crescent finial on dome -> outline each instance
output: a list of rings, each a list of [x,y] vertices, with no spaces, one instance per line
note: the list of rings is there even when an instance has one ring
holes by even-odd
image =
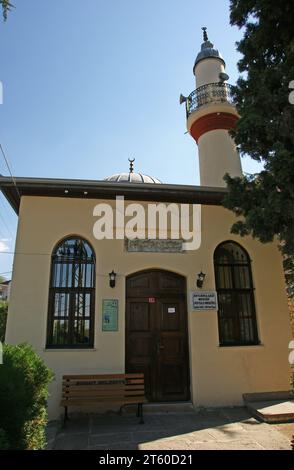
[[[128,161],[130,162],[130,167],[129,172],[132,173],[134,172],[134,167],[135,157],[134,159],[130,159],[129,157]]]

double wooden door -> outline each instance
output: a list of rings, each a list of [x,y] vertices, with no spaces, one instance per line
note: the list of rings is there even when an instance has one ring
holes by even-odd
[[[147,398],[154,402],[185,401],[190,400],[188,339],[186,293],[186,285],[185,278],[174,273],[158,270],[151,270],[134,274],[127,278],[126,321],[126,372],[144,372]]]

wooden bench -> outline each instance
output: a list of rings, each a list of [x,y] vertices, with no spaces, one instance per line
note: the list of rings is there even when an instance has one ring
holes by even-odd
[[[120,405],[120,413],[124,406],[138,404],[137,415],[140,419],[140,423],[143,424],[143,403],[146,403],[144,383],[144,373],[129,373],[127,374],[82,375],[64,375],[62,382],[62,397],[61,406],[65,408],[64,419],[64,425],[68,418],[68,407],[73,406],[87,406],[103,404],[113,404]]]

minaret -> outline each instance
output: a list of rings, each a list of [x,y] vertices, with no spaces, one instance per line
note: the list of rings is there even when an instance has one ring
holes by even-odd
[[[233,177],[242,176],[240,157],[235,144],[228,131],[235,127],[238,118],[238,114],[231,97],[231,86],[226,83],[229,78],[225,71],[225,61],[208,38],[206,28],[202,28],[204,41],[195,62],[193,70],[196,80],[196,89],[186,98],[181,95],[180,102],[186,102],[187,120],[187,129],[198,145],[200,173],[200,184],[203,186],[222,187],[226,185],[223,178],[227,172]]]

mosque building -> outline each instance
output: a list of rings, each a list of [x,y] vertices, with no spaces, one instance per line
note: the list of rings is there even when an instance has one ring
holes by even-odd
[[[185,103],[188,131],[199,147],[200,186],[166,184],[153,177],[136,172],[131,159],[129,172],[114,175],[100,181],[35,178],[16,178],[0,177],[0,188],[19,217],[6,337],[8,344],[30,343],[56,375],[50,386],[49,418],[57,418],[62,411],[60,407],[63,374],[84,374],[145,372],[146,396],[150,402],[190,402],[195,406],[241,405],[244,393],[280,391],[289,389],[290,366],[288,360],[288,349],[291,333],[281,254],[276,243],[262,244],[249,236],[243,238],[230,232],[236,217],[221,205],[227,190],[223,177],[227,173],[235,177],[242,176],[240,157],[229,132],[236,124],[239,117],[233,103],[224,58],[209,40],[205,27],[203,43],[193,67],[197,88],[187,97],[181,96],[181,103]]]

